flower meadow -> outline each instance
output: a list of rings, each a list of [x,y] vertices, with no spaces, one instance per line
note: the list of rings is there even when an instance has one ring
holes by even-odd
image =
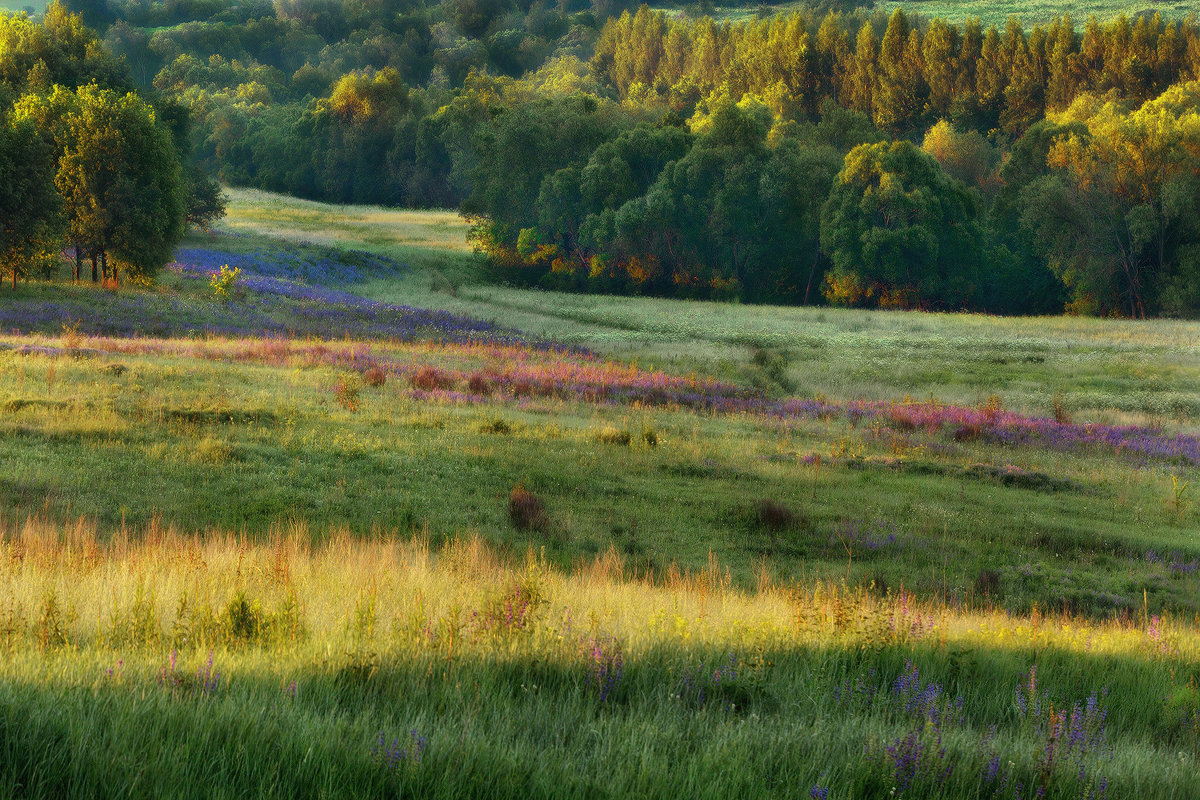
[[[415,396],[475,402],[499,391],[516,397],[541,396],[597,402],[679,407],[721,414],[762,414],[785,420],[844,418],[852,423],[878,422],[904,431],[949,432],[957,440],[979,438],[1000,445],[1064,449],[1106,448],[1134,459],[1200,465],[1200,436],[1170,433],[1147,426],[1078,423],[1016,414],[994,406],[966,407],[929,401],[833,401],[823,397],[774,400],[757,391],[694,375],[682,377],[601,360],[586,349],[566,346],[457,314],[372,301],[336,287],[403,272],[403,265],[365,252],[288,248],[243,252],[183,247],[168,269],[188,283],[207,284],[226,266],[245,273],[237,282],[242,297],[217,305],[195,303],[186,296],[139,293],[80,298],[77,302],[45,301],[6,304],[0,311],[0,329],[23,333],[58,332],[67,327],[79,333],[111,337],[190,336],[311,338],[316,337],[464,345],[477,348],[483,367],[472,371],[435,371],[425,383],[414,383]],[[416,369],[431,369],[409,360],[378,359],[353,349],[347,367],[369,363],[410,381]],[[319,351],[312,347],[307,358],[338,360],[337,351]],[[559,358],[537,359],[528,350],[560,354]]]
[[[973,403],[836,396],[764,385],[715,360],[622,359],[468,315],[374,300],[355,293],[378,281],[407,280],[409,267],[377,254],[232,237],[182,249],[157,288],[114,291],[31,284],[0,310],[0,564],[0,797],[137,796],[1011,798],[1193,798],[1200,783],[1200,549],[1193,496],[1200,444],[1192,429],[1019,413],[994,396]]]
[[[309,248],[242,253],[198,248],[182,248],[166,271],[178,280],[178,290],[102,292],[76,291],[64,298],[65,291],[41,292],[0,305],[0,331],[19,333],[57,333],[68,327],[83,335],[122,337],[180,337],[353,338],[391,341],[500,342],[542,349],[560,348],[556,344],[457,313],[375,302],[338,288],[367,278],[398,274],[403,268],[394,262],[363,253]],[[223,266],[240,270],[235,284],[216,299],[208,288]]]

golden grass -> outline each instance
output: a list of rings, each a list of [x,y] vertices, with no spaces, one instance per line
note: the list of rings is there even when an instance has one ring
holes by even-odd
[[[999,610],[964,612],[933,599],[920,600],[901,590],[882,597],[826,582],[790,586],[775,583],[765,562],[760,569],[757,589],[738,590],[715,557],[700,571],[686,572],[671,566],[662,574],[632,575],[621,554],[611,549],[566,571],[552,569],[532,548],[522,554],[499,551],[468,533],[435,550],[421,537],[407,541],[354,538],[344,531],[314,532],[302,523],[277,526],[268,542],[253,542],[229,530],[192,535],[155,523],[137,532],[125,529],[105,542],[87,520],[66,527],[31,519],[0,534],[0,615],[9,620],[8,629],[34,628],[50,597],[65,612],[67,640],[82,648],[106,640],[116,620],[128,618],[134,605],[149,603],[157,638],[167,641],[184,605],[222,609],[240,595],[267,614],[298,600],[300,621],[314,647],[335,649],[349,637],[365,607],[371,611],[371,630],[365,634],[381,647],[408,644],[402,631],[466,628],[473,613],[517,586],[531,587],[544,602],[542,637],[571,624],[619,638],[631,656],[663,647],[741,648],[856,647],[923,642],[939,648],[1053,648],[1081,654],[1200,660],[1200,630],[1189,620],[1164,620],[1154,642],[1147,637],[1147,619],[1096,621],[1061,615],[1015,615]]]

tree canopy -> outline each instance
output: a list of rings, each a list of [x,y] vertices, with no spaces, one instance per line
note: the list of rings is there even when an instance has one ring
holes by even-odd
[[[187,109],[166,99],[141,97],[125,69],[78,16],[52,2],[39,24],[22,15],[0,15],[0,81],[8,99],[0,107],[4,130],[0,166],[4,179],[5,231],[0,254],[12,279],[28,274],[30,266],[62,248],[63,235],[76,252],[76,280],[80,255],[86,253],[93,261],[93,277],[117,280],[122,272],[135,277],[150,277],[170,259],[188,216],[199,223],[209,221],[222,209],[218,188],[196,167],[183,168],[190,148]]]

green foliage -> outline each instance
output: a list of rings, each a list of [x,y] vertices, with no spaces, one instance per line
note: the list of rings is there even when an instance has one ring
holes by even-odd
[[[130,279],[148,281],[169,258],[183,231],[186,203],[196,222],[205,223],[220,213],[219,192],[194,169],[185,184],[181,169],[181,154],[187,150],[187,111],[177,103],[161,102],[157,109],[132,92],[128,73],[103,47],[79,16],[52,2],[39,24],[23,16],[0,15],[0,85],[16,99],[11,115],[15,123],[33,126],[44,140],[44,152],[29,150],[20,166],[29,172],[49,167],[52,177],[13,174],[11,186],[24,186],[28,214],[40,214],[47,220],[35,237],[41,242],[32,248],[28,222],[14,212],[14,227],[25,226],[24,240],[14,232],[0,246],[0,256],[8,261],[13,279],[38,257],[62,247],[53,221],[60,207],[76,255],[75,278],[79,277],[81,250],[93,258],[93,279],[101,277],[116,282],[122,267]],[[29,147],[14,140],[7,147]],[[9,111],[0,104],[0,115]]]
[[[33,266],[54,258],[62,228],[61,203],[54,189],[51,149],[38,134],[33,121],[10,117],[0,109],[0,278],[10,277],[14,288],[19,277],[28,277]]]
[[[99,254],[103,262],[110,252],[114,258],[113,277],[120,263],[133,275],[151,276],[168,261],[183,231],[184,191],[177,152],[169,134],[157,124],[154,110],[134,94],[119,95],[91,84],[73,93],[58,87],[50,97],[28,96],[18,106],[18,115],[36,120],[51,138],[59,155],[55,183],[64,204],[72,240]]]
[[[1102,313],[1194,315],[1200,311],[1194,286],[1195,254],[1200,244],[1200,167],[1195,154],[1200,151],[1200,82],[1181,84],[1132,112],[1110,102],[1098,107],[1080,100],[1063,117],[1076,126],[1060,132],[1045,151],[1050,173],[1028,184],[1021,193],[1021,222],[1047,263],[1071,290],[1073,307],[1082,312]]]
[[[827,287],[827,296],[834,302],[899,307],[964,307],[973,296],[978,278],[980,229],[978,218],[979,197],[946,174],[934,159],[910,143],[905,141],[858,146],[848,156],[821,215],[821,240],[835,267]],[[855,287],[848,294],[841,290],[845,286]]]
[[[185,222],[188,227],[203,230],[207,230],[225,215],[226,207],[226,199],[219,185],[195,165],[187,169],[184,177],[185,207]]]
[[[23,15],[9,15],[0,10],[0,84],[12,90],[17,95],[49,92],[56,84],[73,90],[94,81],[104,87],[124,92],[133,88],[124,68],[102,45],[94,32],[86,27],[84,21],[60,3],[54,1],[47,8],[39,23]]]

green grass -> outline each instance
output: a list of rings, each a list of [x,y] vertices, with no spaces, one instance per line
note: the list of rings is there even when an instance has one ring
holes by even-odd
[[[1048,24],[1058,17],[1069,14],[1080,29],[1093,14],[1103,23],[1123,14],[1130,18],[1143,11],[1158,11],[1165,19],[1183,19],[1196,10],[1194,3],[1177,0],[1150,3],[1121,0],[1067,0],[1063,2],[1030,2],[1012,3],[993,0],[925,0],[921,2],[895,2],[884,0],[878,6],[889,12],[898,6],[929,18],[939,17],[960,23],[970,17],[976,17],[986,25],[993,24],[1002,29],[1010,15],[1019,19],[1027,30],[1038,24]]]
[[[48,4],[49,0],[0,0],[0,11],[16,13],[32,8],[34,12],[39,14],[43,12]]]
[[[1047,25],[1056,18],[1069,14],[1080,29],[1092,14],[1103,23],[1123,14],[1130,18],[1143,11],[1157,11],[1167,19],[1183,19],[1196,10],[1194,4],[1181,0],[1168,0],[1152,3],[1121,0],[1069,0],[1065,2],[1027,2],[1013,3],[1000,0],[919,0],[915,2],[897,2],[893,0],[880,0],[874,7],[889,14],[896,8],[903,8],[906,12],[919,14],[927,19],[939,18],[958,23],[973,17],[978,19],[986,26],[993,25],[1002,30],[1009,17],[1016,17],[1027,31],[1037,24]],[[743,21],[755,18],[759,13],[759,6],[718,6],[713,13],[714,18]],[[771,13],[787,12],[808,7],[803,1],[769,6]],[[677,7],[670,7],[669,12],[677,11]]]
[[[698,371],[761,386],[778,393],[879,399],[934,396],[947,402],[975,404],[997,394],[1008,408],[1032,414],[1051,414],[1055,398],[1082,421],[1167,423],[1195,431],[1200,423],[1200,323],[1164,321],[1139,322],[1064,317],[1008,318],[974,315],[735,305],[727,303],[567,294],[500,287],[487,283],[483,269],[464,244],[468,225],[450,212],[403,212],[330,206],[251,191],[231,191],[230,216],[222,226],[236,232],[369,248],[414,267],[406,276],[365,283],[354,290],[379,300],[448,309],[586,346],[624,360],[681,373]],[[448,281],[458,286],[451,296]]]
[[[205,318],[232,324],[266,301],[254,294],[216,303],[203,280],[167,272],[157,290],[109,292],[45,282],[0,295],[11,306],[68,306],[88,325],[134,308],[158,335],[134,340],[90,336],[50,323],[0,341],[0,619],[0,796],[481,796],[810,797],[810,788],[830,788],[829,797],[997,797],[987,766],[997,757],[1006,797],[1089,797],[1106,777],[1109,797],[1193,797],[1200,778],[1200,543],[1195,466],[1097,448],[1010,446],[881,417],[791,419],[514,390],[475,398],[414,391],[422,366],[454,381],[520,369],[561,382],[574,370],[658,380],[695,371],[783,397],[936,401],[1101,422],[1156,424],[1170,434],[1200,430],[1200,324],[796,309],[546,293],[495,285],[464,243],[466,226],[453,214],[335,207],[237,190],[218,233],[188,243],[238,256],[275,250],[361,262],[365,250],[404,264],[346,289],[383,300],[452,310],[599,351],[601,360],[534,349],[348,338],[228,338],[196,334]],[[1107,716],[1105,746],[1078,756],[1053,735],[1049,706],[1068,712],[1095,692]],[[414,728],[427,739],[422,758],[389,766],[370,754],[379,734],[404,746]],[[938,702],[912,710],[896,692],[909,659]],[[509,508],[517,484],[544,502],[544,518],[525,530]],[[1015,695],[1036,664],[1044,709],[1022,714]],[[273,300],[271,318],[308,318],[314,305]],[[371,386],[350,363],[385,367],[383,385]],[[620,652],[620,679],[597,673]],[[909,763],[898,756],[918,743],[925,754]]]
[[[475,541],[459,540],[436,553],[424,546],[334,541],[312,549],[286,533],[267,546],[159,534],[150,542],[98,545],[87,530],[65,533],[35,527],[2,548],[0,579],[9,599],[6,658],[0,665],[0,795],[69,796],[457,797],[809,797],[818,786],[834,797],[990,797],[1006,781],[1005,797],[1087,797],[1104,780],[1112,797],[1190,798],[1198,781],[1196,661],[1200,639],[1185,624],[1163,622],[1153,635],[1138,627],[970,613],[896,596],[883,600],[826,585],[797,592],[767,582],[749,594],[730,590],[717,569],[657,586],[622,579],[619,558],[609,555],[570,575],[550,569],[533,554],[508,566]],[[392,763],[372,753],[380,738],[407,752]],[[1047,727],[1052,708],[1066,711],[1061,736]],[[1085,747],[1066,735],[1077,726]]]
[[[663,571],[673,562],[695,570],[714,552],[745,586],[764,557],[782,579],[818,577],[950,593],[969,601],[981,569],[999,569],[1008,604],[1026,609],[1034,602],[1103,614],[1139,606],[1146,587],[1155,606],[1193,607],[1196,577],[1165,575],[1142,557],[1151,548],[1200,559],[1192,507],[1172,508],[1170,482],[1178,467],[1133,468],[1105,453],[1002,452],[992,447],[839,422],[792,426],[753,417],[711,417],[683,411],[607,407],[549,399],[523,404],[446,405],[411,399],[406,381],[364,391],[356,413],[337,406],[332,390],[340,375],[335,367],[228,363],[218,342],[170,355],[116,353],[73,363],[56,357],[10,356],[0,361],[0,396],[8,396],[0,456],[17,467],[5,477],[5,516],[15,525],[31,514],[67,522],[81,515],[111,532],[126,524],[138,531],[157,519],[192,532],[215,527],[262,537],[281,520],[301,519],[319,529],[343,527],[357,534],[421,531],[440,542],[470,530],[499,547],[525,543],[507,519],[507,491],[520,481],[545,498],[555,523],[529,540],[563,566],[615,546],[645,568]],[[1010,466],[1064,480],[1059,489],[1012,487],[969,470],[976,463]],[[753,509],[763,499],[781,503],[806,517],[805,528],[776,535],[756,524]],[[897,546],[848,554],[837,533],[850,524],[900,536]],[[449,366],[454,358],[436,350],[375,348],[375,353]],[[605,429],[631,432],[631,445],[603,442]],[[806,466],[800,458],[822,453],[825,466]],[[654,431],[657,447],[640,441],[645,430]]]

